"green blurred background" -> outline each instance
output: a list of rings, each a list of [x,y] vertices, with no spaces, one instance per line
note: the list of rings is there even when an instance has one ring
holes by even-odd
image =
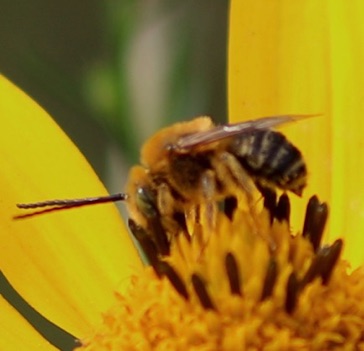
[[[226,121],[226,49],[228,1],[120,0],[66,0],[60,1],[38,0],[0,0],[0,72],[22,88],[49,112],[75,143],[90,162],[110,192],[122,192],[130,165],[138,161],[138,151],[143,140],[160,128],[176,121],[189,119],[202,114],[212,115],[216,121]],[[0,281],[1,293],[10,288],[7,282]],[[48,330],[37,320],[33,321],[39,330]],[[50,326],[49,333],[56,333]],[[63,343],[63,335],[57,339]],[[22,312],[29,317],[32,313]],[[20,311],[19,303],[14,303]]]
[[[224,121],[226,117],[226,49],[228,1],[183,1],[163,0],[125,1],[107,0],[50,1],[43,0],[21,1],[0,0],[0,72],[17,84],[45,108],[78,146],[111,192],[120,191],[123,186],[129,165],[138,161],[138,151],[143,140],[158,129],[175,121],[189,119],[202,114],[212,115],[216,121]]]

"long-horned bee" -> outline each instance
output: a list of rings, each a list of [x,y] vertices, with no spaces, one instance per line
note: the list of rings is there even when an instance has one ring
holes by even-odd
[[[146,236],[151,238],[159,254],[166,255],[169,251],[169,238],[186,229],[186,217],[192,210],[197,213],[201,205],[215,204],[234,197],[237,189],[250,193],[252,181],[259,187],[279,188],[300,195],[306,185],[307,171],[301,152],[280,133],[271,129],[282,124],[297,120],[299,116],[274,116],[233,124],[215,125],[209,117],[199,117],[187,122],[178,123],[161,130],[146,141],[142,148],[140,164],[131,168],[126,187],[126,193],[103,197],[69,200],[54,200],[28,204],[18,204],[18,208],[35,208],[47,206],[69,207],[102,202],[125,200],[131,217],[131,229],[140,241]]]

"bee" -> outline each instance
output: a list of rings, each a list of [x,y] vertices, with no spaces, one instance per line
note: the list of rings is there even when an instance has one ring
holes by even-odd
[[[241,190],[249,195],[253,190],[251,181],[259,187],[267,187],[274,190],[278,188],[284,191],[289,191],[300,196],[307,183],[307,169],[301,153],[283,134],[272,129],[282,124],[297,120],[299,116],[281,116],[267,117],[235,124],[215,125],[210,117],[202,116],[187,122],[177,123],[161,130],[146,141],[141,150],[140,164],[131,168],[126,186],[126,192],[105,197],[68,200],[54,200],[28,204],[18,204],[18,208],[34,208],[50,206],[70,207],[89,204],[122,200],[126,203],[131,220],[129,221],[132,231],[139,241],[146,241],[161,255],[168,255],[169,251],[170,238],[187,230],[186,216],[192,211],[198,212],[200,206],[205,205],[213,207],[219,202],[234,199],[237,189]]]

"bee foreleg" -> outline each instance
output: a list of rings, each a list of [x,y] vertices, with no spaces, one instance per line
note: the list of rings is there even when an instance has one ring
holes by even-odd
[[[157,207],[158,207],[163,225],[168,231],[169,235],[172,237],[182,232],[186,237],[189,241],[190,238],[188,234],[186,221],[185,214],[183,210],[183,205],[182,200],[176,198],[173,194],[170,186],[166,183],[161,183],[157,189]]]
[[[175,201],[171,193],[171,190],[167,183],[163,183],[158,186],[157,195],[157,206],[162,217],[163,216],[169,217],[172,216],[175,209],[174,206]]]

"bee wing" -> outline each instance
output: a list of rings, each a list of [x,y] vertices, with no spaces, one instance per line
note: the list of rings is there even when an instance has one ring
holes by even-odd
[[[186,150],[198,145],[205,145],[222,139],[231,137],[259,129],[267,129],[275,127],[285,123],[296,121],[303,117],[317,116],[315,115],[284,115],[280,116],[275,116],[265,117],[253,120],[231,124],[217,126],[207,131],[195,133],[181,137],[174,147],[178,150]]]

